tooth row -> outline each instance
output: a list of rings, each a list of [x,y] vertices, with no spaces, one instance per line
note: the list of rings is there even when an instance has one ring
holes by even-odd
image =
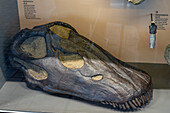
[[[114,108],[117,108],[121,110],[127,110],[134,109],[134,110],[140,107],[142,107],[142,105],[144,105],[149,102],[149,101],[152,97],[152,90],[149,90],[149,91],[142,95],[142,96],[135,98],[134,99],[124,103],[119,103],[109,102],[103,101],[102,104],[105,104],[110,105]]]

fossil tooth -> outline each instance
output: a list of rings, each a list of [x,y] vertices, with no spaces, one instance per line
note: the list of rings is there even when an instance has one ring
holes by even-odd
[[[123,109],[126,110],[126,108],[124,104],[122,104]]]
[[[116,107],[116,106],[113,102],[112,105],[115,109]]]
[[[111,105],[113,105],[113,103],[111,102],[108,103]]]
[[[137,98],[141,105],[143,103],[141,97],[139,97]]]
[[[138,105],[135,100],[132,100],[132,102],[133,102],[135,106],[139,106]]]
[[[144,96],[146,103],[148,99],[147,98],[147,94],[145,94]]]
[[[138,98],[135,98],[135,99],[139,106],[141,106],[141,104]]]
[[[146,95],[147,101],[151,100],[150,99],[150,97],[148,91]]]
[[[149,91],[148,94],[149,98],[151,98],[151,93]]]
[[[116,103],[115,102],[116,107],[118,107],[120,106]]]
[[[146,100],[146,99],[145,95],[142,95],[142,96],[144,100],[144,104]]]
[[[143,103],[144,104],[145,104],[145,100],[144,99],[142,94],[141,99]]]
[[[119,103],[119,108],[122,109],[121,103],[120,105]]]
[[[127,109],[130,109],[130,107],[128,103],[126,102],[125,101],[125,105]]]
[[[103,100],[101,103],[105,105],[106,104]]]
[[[105,103],[108,104],[110,103],[106,101]]]
[[[134,109],[136,109],[136,106],[130,101],[129,100],[129,105]]]

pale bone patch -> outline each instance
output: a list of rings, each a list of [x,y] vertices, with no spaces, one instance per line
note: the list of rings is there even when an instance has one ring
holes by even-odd
[[[44,37],[36,36],[35,37],[31,37],[25,40],[20,46],[20,48],[23,54],[25,54],[30,57],[35,58],[41,58],[45,57],[47,53],[46,52],[46,45]]]
[[[103,79],[103,75],[99,74],[101,75],[97,75],[90,77],[93,79],[91,80],[98,81],[99,81]]]
[[[134,4],[138,4],[144,0],[128,0],[128,2],[130,2]]]
[[[37,80],[46,80],[48,77],[48,73],[43,69],[38,66],[34,65],[30,63],[28,63],[24,61],[17,58],[14,58],[14,61],[18,62],[19,64],[24,65],[22,66],[26,69],[24,69],[26,73],[34,79]]]
[[[37,80],[43,80],[47,79],[48,76],[46,75],[48,75],[47,72],[46,72],[42,70],[41,70],[38,72],[35,71],[31,69],[28,69],[28,74],[32,76],[30,77],[32,77]]]
[[[68,68],[74,69],[78,69],[83,67],[85,63],[83,59],[80,55],[74,54],[70,55],[66,55],[60,52],[59,57],[62,64],[63,65]]]
[[[64,39],[68,39],[70,34],[71,29],[61,26],[57,25],[55,25],[49,28],[54,34],[55,34]]]

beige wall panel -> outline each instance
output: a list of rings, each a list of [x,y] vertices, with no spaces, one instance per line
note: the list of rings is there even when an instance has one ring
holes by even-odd
[[[150,24],[150,13],[154,13],[157,11],[162,14],[170,14],[170,0],[145,0],[142,4],[133,6],[135,5],[130,4],[125,0],[33,0],[33,4],[35,5],[36,17],[41,19],[26,19],[24,15],[24,9],[23,0],[18,0],[19,12],[21,29],[26,28],[31,28],[36,25],[44,24],[53,21],[61,21],[66,22],[70,24],[77,29],[78,32],[99,45],[108,51],[113,55],[122,60],[128,62],[156,63],[166,63],[164,57],[164,52],[166,47],[170,42],[170,26],[168,25],[166,26],[166,30],[158,30],[157,36],[156,45],[154,49],[149,49],[149,30],[148,28]],[[168,22],[169,25],[169,19]]]

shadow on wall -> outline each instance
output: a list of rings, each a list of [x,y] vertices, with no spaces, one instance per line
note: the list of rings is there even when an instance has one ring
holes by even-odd
[[[11,40],[14,34],[15,35],[19,30],[19,21],[17,9],[17,0],[8,1],[6,0],[1,0],[0,3],[0,26],[1,24],[0,31],[0,43],[1,47],[0,52],[0,65],[2,70],[2,74],[0,74],[0,87],[2,87],[5,82],[5,78],[9,75],[7,73],[9,72],[10,74],[10,70],[9,67],[6,67],[6,58],[4,58],[4,54],[8,54],[8,52],[4,50],[8,47],[8,45]]]

